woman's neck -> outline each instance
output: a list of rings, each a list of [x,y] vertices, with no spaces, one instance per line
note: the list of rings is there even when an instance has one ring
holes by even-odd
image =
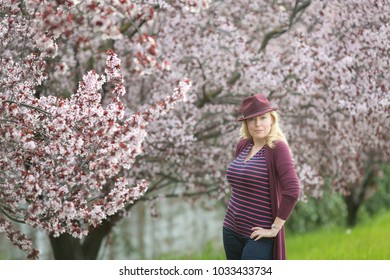
[[[255,148],[259,148],[263,147],[266,143],[265,139],[253,139],[253,145]]]

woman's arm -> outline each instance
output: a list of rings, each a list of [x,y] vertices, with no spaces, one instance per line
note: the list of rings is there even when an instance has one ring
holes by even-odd
[[[283,142],[278,142],[275,148],[274,153],[274,162],[279,180],[279,182],[281,189],[281,199],[278,212],[276,216],[283,220],[287,220],[293,209],[299,197],[300,191],[298,178],[294,163],[291,154],[290,150],[287,144]]]

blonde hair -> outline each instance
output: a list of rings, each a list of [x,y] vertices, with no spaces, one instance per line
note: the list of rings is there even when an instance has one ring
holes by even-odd
[[[272,121],[271,129],[267,137],[266,138],[266,145],[270,147],[270,148],[274,148],[275,147],[274,142],[278,140],[280,140],[288,144],[287,140],[281,129],[279,125],[279,120],[280,118],[278,113],[274,111],[271,111],[270,113],[273,123]],[[247,125],[246,120],[242,122],[242,125],[240,131],[240,137],[244,139],[251,139],[252,137],[249,132]]]

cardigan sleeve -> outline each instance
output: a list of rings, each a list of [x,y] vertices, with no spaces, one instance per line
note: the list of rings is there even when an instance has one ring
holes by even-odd
[[[298,178],[293,160],[291,154],[290,150],[287,144],[283,142],[278,142],[276,145],[273,158],[277,173],[279,178],[279,182],[281,189],[281,196],[280,205],[277,214],[278,217],[284,220],[287,220],[293,209],[299,197],[300,191]]]

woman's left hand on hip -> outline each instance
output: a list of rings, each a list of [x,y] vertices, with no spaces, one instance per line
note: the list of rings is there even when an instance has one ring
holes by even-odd
[[[256,241],[260,239],[265,237],[266,238],[272,238],[276,236],[278,234],[272,229],[265,229],[261,227],[253,227],[252,229],[253,231],[250,237],[250,238],[255,240]]]

